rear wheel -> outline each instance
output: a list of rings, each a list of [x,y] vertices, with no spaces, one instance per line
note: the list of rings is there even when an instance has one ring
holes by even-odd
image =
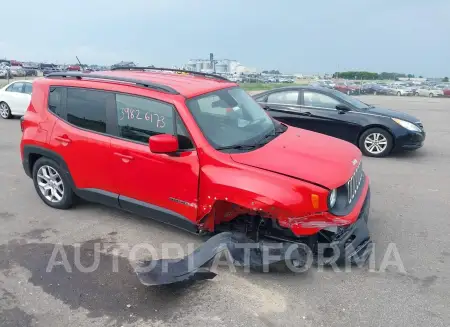
[[[10,108],[7,103],[3,102],[1,102],[0,105],[0,116],[4,119],[8,119],[12,117]]]
[[[40,197],[48,206],[59,209],[67,209],[71,207],[74,199],[74,194],[72,189],[60,166],[55,161],[41,156],[36,162],[33,167],[33,180],[36,191]]]
[[[429,96],[431,98],[434,96],[433,93],[430,93]]]
[[[401,96],[401,92],[399,90],[397,93],[397,96]]]
[[[391,134],[387,131],[381,128],[371,128],[364,132],[361,136],[359,140],[359,147],[363,154],[367,156],[374,157],[383,157],[388,155],[392,149],[393,145],[393,139]]]
[[[416,96],[419,96],[419,93],[417,92],[416,91],[414,95]]]
[[[375,91],[374,90],[373,95],[377,95],[377,91]]]

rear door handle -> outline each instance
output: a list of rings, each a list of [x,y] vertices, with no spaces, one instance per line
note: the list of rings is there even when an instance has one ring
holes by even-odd
[[[306,116],[311,116],[312,115],[311,112],[304,112],[302,113]]]
[[[63,143],[70,143],[71,141],[71,139],[66,136],[57,136],[56,135],[55,140],[59,141]]]
[[[121,153],[115,152],[114,155],[120,157],[125,162],[129,162],[129,161],[134,159],[134,157],[132,156],[126,155]]]

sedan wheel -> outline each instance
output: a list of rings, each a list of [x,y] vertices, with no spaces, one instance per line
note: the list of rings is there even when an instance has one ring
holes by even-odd
[[[0,104],[0,116],[4,119],[9,119],[11,116],[11,111],[8,105],[4,102],[3,102],[1,103]]]
[[[397,96],[401,96],[401,92],[399,92],[401,91],[397,92]]]
[[[377,157],[383,157],[389,154],[393,146],[393,142],[391,134],[385,130],[381,128],[372,128],[363,133],[360,138],[359,145],[360,149],[366,156]]]
[[[433,93],[430,93],[429,96],[431,98],[434,96]]]
[[[377,95],[377,92],[375,91],[372,93],[375,95]]]

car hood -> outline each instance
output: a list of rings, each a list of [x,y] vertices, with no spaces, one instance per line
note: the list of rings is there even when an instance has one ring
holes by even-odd
[[[231,154],[231,159],[238,163],[285,175],[312,183],[331,189],[344,185],[350,178],[361,159],[361,152],[357,147],[350,143],[336,138],[313,132],[293,127],[288,127],[286,131],[270,142],[259,149],[250,152]]]
[[[365,111],[364,112],[372,114],[382,115],[387,117],[400,119],[414,123],[420,121],[420,120],[413,116],[405,113],[396,111],[389,109],[377,107],[375,107],[369,109]]]

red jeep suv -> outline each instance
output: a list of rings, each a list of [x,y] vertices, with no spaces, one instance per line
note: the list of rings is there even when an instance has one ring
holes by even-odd
[[[315,245],[322,241],[337,244],[343,252],[351,246],[354,251],[347,255],[353,257],[368,249],[371,244],[366,224],[369,210],[369,178],[364,174],[361,163],[361,152],[352,144],[335,138],[285,125],[273,119],[238,85],[220,76],[154,67],[124,67],[109,71],[93,73],[71,72],[52,73],[33,82],[32,100],[22,121],[21,155],[25,172],[33,180],[37,193],[46,204],[56,209],[68,209],[78,197],[155,219],[194,232],[242,231],[255,238]]]

